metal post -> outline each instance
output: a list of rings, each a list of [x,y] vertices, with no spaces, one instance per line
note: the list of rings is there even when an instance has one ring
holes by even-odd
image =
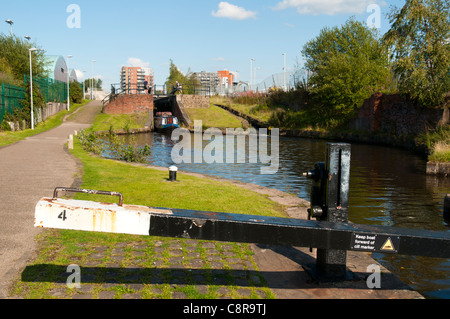
[[[351,153],[349,144],[330,144],[327,145],[327,161],[325,169],[328,172],[326,188],[326,209],[325,214],[318,219],[331,222],[344,223],[348,223],[348,201],[349,189],[350,167],[350,159]],[[327,278],[346,279],[346,259],[347,253],[345,250],[323,249],[317,249],[317,269],[319,273],[323,273]]]
[[[315,164],[315,169],[303,175],[313,179],[311,191],[311,207],[309,210],[309,218],[313,217],[320,221],[326,221],[336,223],[348,223],[348,206],[350,167],[351,148],[350,144],[342,143],[327,143],[326,163],[319,162]],[[347,278],[346,261],[346,250],[326,249],[317,249],[316,265],[309,267],[314,276],[321,280],[343,280]]]

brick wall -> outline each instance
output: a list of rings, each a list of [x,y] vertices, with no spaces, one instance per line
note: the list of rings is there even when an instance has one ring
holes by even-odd
[[[116,99],[103,107],[103,113],[108,114],[128,114],[146,112],[154,109],[153,100],[153,95],[147,94],[124,94],[116,97]]]
[[[358,110],[356,118],[350,123],[350,127],[357,130],[380,133],[386,133],[393,136],[407,136],[420,134],[425,132],[429,129],[449,122],[449,113],[448,109],[437,109],[427,108],[402,98],[398,95],[388,95],[379,93],[373,95],[365,101],[362,107]]]

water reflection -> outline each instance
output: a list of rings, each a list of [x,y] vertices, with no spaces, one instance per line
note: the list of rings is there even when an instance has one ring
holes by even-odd
[[[350,179],[349,218],[353,223],[382,225],[399,227],[446,231],[450,230],[442,215],[444,196],[450,191],[450,179],[432,177],[425,174],[426,159],[406,151],[388,147],[359,144],[352,144],[351,175]],[[246,164],[195,164],[177,164],[180,170],[203,173],[260,185],[295,194],[300,197],[309,200],[310,181],[302,177],[302,173],[313,168],[315,163],[325,160],[326,141],[309,139],[280,137],[280,162],[279,171],[273,175],[260,175],[261,164],[250,164],[247,157]],[[450,260],[446,259],[416,257],[410,256],[388,255],[377,253],[374,258],[397,275],[404,281],[427,297],[450,299]],[[153,165],[167,167],[173,164],[171,153],[174,143],[169,136],[153,133],[136,135],[137,144],[142,145],[149,144],[152,148],[152,154],[148,160]],[[204,140],[203,147],[210,142]],[[195,153],[203,150],[194,149]]]

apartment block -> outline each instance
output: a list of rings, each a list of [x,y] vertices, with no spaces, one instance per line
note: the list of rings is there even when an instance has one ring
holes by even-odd
[[[208,88],[213,89],[219,85],[220,81],[218,74],[213,72],[208,72],[203,71],[199,72],[195,72],[194,75],[200,82],[202,88]]]
[[[235,80],[235,74],[227,70],[223,70],[225,71],[218,71],[217,74],[219,78],[220,82],[220,85],[226,87],[232,87]]]
[[[147,86],[152,86],[153,88],[154,82],[154,76],[152,68],[132,67],[128,67],[124,66],[121,70],[121,87],[122,91],[131,94],[139,94],[148,93],[145,89],[145,82],[147,82]]]

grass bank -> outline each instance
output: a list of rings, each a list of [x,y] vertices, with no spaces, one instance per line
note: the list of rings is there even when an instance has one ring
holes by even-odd
[[[142,128],[144,127],[149,117],[148,112],[143,113],[127,114],[106,114],[102,113],[98,114],[94,121],[93,126],[89,129],[95,132],[101,131],[118,130],[128,130]]]
[[[84,100],[83,103],[71,105],[70,109],[69,111],[65,110],[60,112],[59,113],[48,118],[44,121],[37,124],[34,130],[30,129],[12,132],[13,131],[4,131],[0,132],[0,147],[12,144],[28,137],[36,135],[61,125],[65,116],[72,113],[89,102],[89,100]]]
[[[197,120],[201,120],[202,122],[203,128],[238,128],[242,127],[242,123],[239,119],[228,112],[218,107],[211,102],[209,108],[187,108],[186,111],[192,121]]]
[[[436,162],[450,162],[450,125],[446,125],[438,128],[433,131],[414,137],[410,137],[406,144],[404,137],[390,136],[386,134],[371,134],[367,132],[356,131],[347,129],[343,126],[337,125],[339,121],[329,120],[325,126],[310,123],[319,123],[317,116],[319,115],[305,110],[295,111],[280,107],[268,106],[266,101],[255,98],[246,100],[242,97],[243,103],[233,102],[233,99],[218,97],[214,97],[210,100],[214,103],[226,105],[240,112],[251,116],[273,127],[277,127],[288,132],[293,132],[294,136],[340,139],[370,143],[384,143],[390,145],[401,147],[405,147],[425,153],[429,153],[428,160]]]

